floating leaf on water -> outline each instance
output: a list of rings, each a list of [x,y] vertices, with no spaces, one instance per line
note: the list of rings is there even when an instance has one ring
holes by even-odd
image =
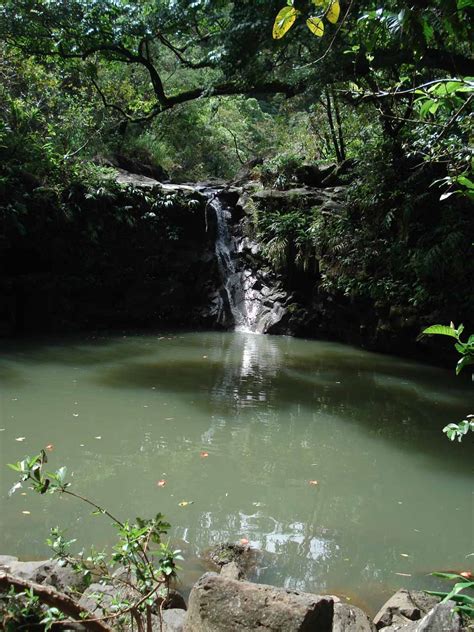
[[[80,415],[77,413],[73,413],[74,418],[75,417],[78,417]]]
[[[209,357],[206,355],[201,356],[204,358],[202,359],[206,359]]]
[[[309,485],[313,486],[317,486],[319,484],[317,480],[310,480],[308,481]]]
[[[207,458],[209,455],[209,453],[205,451],[201,451],[200,453],[200,457],[203,458]]]
[[[25,510],[21,512],[23,513],[22,514],[26,515],[30,515],[32,513],[29,511]]]
[[[27,437],[17,437],[15,440],[19,442],[23,442],[26,438]]]
[[[182,501],[177,504],[181,507],[185,507],[194,503],[194,501]]]
[[[163,487],[166,485],[167,481],[164,479],[162,479],[157,482],[157,486],[162,488]]]
[[[102,436],[95,436],[94,438],[98,440],[101,440],[102,438]]]
[[[400,553],[400,556],[405,557],[403,558],[407,558],[411,556],[410,555],[405,553]]]
[[[51,451],[54,449],[54,444],[47,444],[45,447],[46,450]]]
[[[164,419],[167,421],[175,420],[174,419],[174,417],[169,417]]]
[[[399,576],[408,577],[412,577],[412,575],[408,573],[397,572],[393,573]]]

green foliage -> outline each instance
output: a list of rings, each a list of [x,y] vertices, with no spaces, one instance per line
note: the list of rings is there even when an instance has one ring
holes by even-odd
[[[326,18],[329,22],[333,24],[337,23],[340,13],[340,5],[338,0],[311,0],[310,5],[314,5],[306,8],[305,15],[309,10],[309,15],[306,20],[306,24],[310,31],[318,37],[322,37],[324,33],[324,25],[323,18]],[[273,27],[273,39],[281,39],[286,34],[293,25],[296,19],[302,12],[294,7],[294,0],[287,0],[287,6],[282,8],[278,13],[275,19]],[[319,10],[316,16],[314,12]]]
[[[160,512],[152,519],[137,518],[134,522],[122,521],[115,517],[106,509],[70,489],[71,484],[66,480],[67,471],[64,466],[52,472],[45,471],[47,456],[43,449],[39,455],[26,458],[8,466],[20,475],[20,480],[10,489],[10,494],[14,493],[27,482],[33,491],[42,495],[46,493],[52,494],[57,493],[71,496],[91,506],[95,515],[105,515],[112,520],[118,538],[109,557],[104,551],[99,552],[92,549],[89,554],[81,553],[75,556],[71,552],[72,546],[76,543],[76,539],[66,539],[65,535],[58,527],[52,528],[47,542],[53,551],[54,557],[64,564],[72,566],[73,570],[81,575],[86,585],[90,584],[93,578],[99,578],[101,583],[114,583],[114,570],[120,568],[124,570],[128,581],[137,595],[134,602],[119,596],[112,605],[112,612],[104,612],[104,619],[120,620],[124,615],[129,615],[142,626],[146,626],[147,632],[151,632],[148,622],[158,591],[163,587],[168,590],[172,579],[176,576],[177,568],[176,561],[182,559],[180,551],[171,549],[163,539],[171,527]],[[36,597],[34,601],[28,600],[19,613],[13,612],[12,616],[23,617],[32,610],[36,613],[38,602]],[[58,613],[50,611],[42,621],[48,630]]]
[[[456,372],[457,376],[466,366],[474,365],[474,334],[470,335],[465,343],[461,340],[461,336],[464,330],[464,326],[462,324],[456,329],[452,322],[450,326],[438,325],[433,325],[423,330],[422,335],[440,335],[452,338],[456,341],[454,347],[461,356],[456,365]],[[450,423],[442,430],[452,442],[457,438],[460,443],[463,438],[470,430],[474,431],[474,415],[467,415],[467,417],[458,424]]]
[[[442,598],[442,602],[454,601],[456,604],[454,611],[458,612],[466,617],[470,619],[474,619],[474,598],[471,593],[474,587],[474,583],[471,573],[460,574],[454,573],[435,572],[431,575],[450,581],[456,582],[449,592],[435,591],[426,591],[428,593]]]

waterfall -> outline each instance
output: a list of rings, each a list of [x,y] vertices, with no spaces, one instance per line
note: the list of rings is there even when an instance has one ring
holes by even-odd
[[[245,306],[245,298],[242,281],[241,273],[237,271],[233,258],[233,254],[235,251],[235,245],[229,231],[228,223],[231,213],[225,209],[215,190],[210,192],[208,205],[215,211],[216,227],[215,252],[228,308],[233,318],[236,330],[241,331],[252,331],[247,316]],[[222,323],[225,319],[225,315],[222,313],[226,306],[222,304],[219,319]]]
[[[222,285],[217,301],[217,322],[222,325],[233,325],[237,332],[266,333],[280,323],[287,313],[286,306],[289,300],[288,296],[272,273],[246,263],[244,251],[250,246],[258,249],[258,245],[249,240],[236,237],[229,229],[232,213],[222,202],[218,189],[202,188],[202,192],[207,198],[207,210],[213,209],[216,223],[215,252]]]

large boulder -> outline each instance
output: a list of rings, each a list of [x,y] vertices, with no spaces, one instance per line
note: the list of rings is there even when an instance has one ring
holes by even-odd
[[[270,632],[332,632],[334,598],[314,595],[301,592],[229,579],[213,573],[206,573],[195,585],[191,591],[186,619],[183,632],[249,632],[255,630],[264,630]]]

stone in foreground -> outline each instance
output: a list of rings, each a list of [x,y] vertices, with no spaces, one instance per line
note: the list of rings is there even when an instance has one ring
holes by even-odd
[[[348,604],[334,602],[334,611],[332,632],[375,632],[376,630],[375,626],[372,622],[368,615],[359,608]]]
[[[403,625],[414,621],[418,621],[430,611],[439,601],[438,597],[431,596],[422,591],[409,591],[405,589],[401,589],[386,602],[379,611],[374,618],[374,622],[378,630],[382,628],[394,625]]]
[[[264,585],[229,579],[213,573],[206,573],[195,585],[191,591],[186,619],[183,632],[248,632],[252,630],[261,630],[261,632],[332,632],[334,601],[333,597],[326,597]]]

